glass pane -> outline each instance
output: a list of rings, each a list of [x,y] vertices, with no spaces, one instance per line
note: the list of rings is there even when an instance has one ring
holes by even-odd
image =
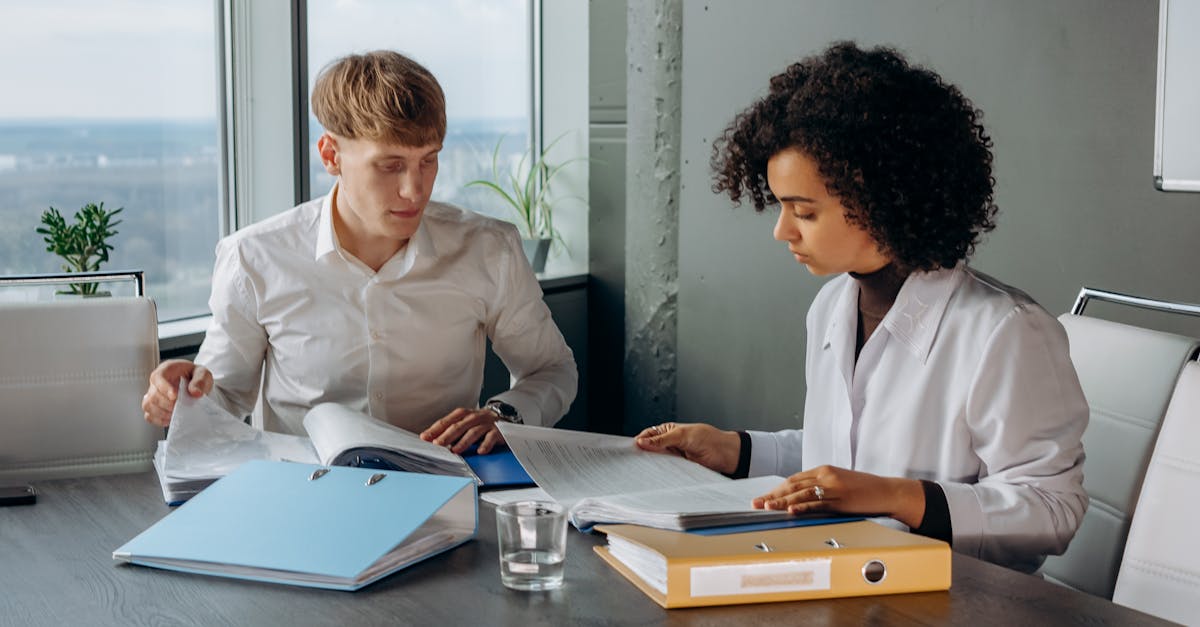
[[[0,99],[0,274],[60,272],[62,263],[36,233],[42,212],[53,206],[70,222],[84,204],[103,202],[105,211],[120,208],[110,259],[100,270],[143,269],[161,321],[206,313],[220,207],[214,20],[213,0],[126,0],[98,3],[88,0],[45,0],[38,2],[4,2],[0,31],[0,76],[7,97]]]
[[[321,67],[341,55],[378,49],[393,49],[418,61],[436,76],[446,95],[448,128],[432,199],[510,220],[514,219],[487,189],[463,187],[467,181],[490,177],[493,150],[503,137],[500,159],[502,171],[516,163],[528,146],[531,116],[530,0],[308,0],[308,62],[310,90]],[[316,152],[316,142],[323,131],[316,119],[310,116],[310,196],[326,195],[334,181],[325,171]]]

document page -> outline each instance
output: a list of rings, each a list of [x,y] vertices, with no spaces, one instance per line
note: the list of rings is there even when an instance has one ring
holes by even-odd
[[[729,483],[730,479],[698,464],[674,455],[644,451],[636,447],[634,438],[503,423],[498,423],[501,432],[510,448],[533,480],[554,499],[569,509],[582,498],[664,489],[673,489],[710,484]]]
[[[194,398],[186,392],[187,380],[182,380],[167,435],[163,465],[166,476],[172,479],[204,479],[224,476],[245,462],[253,460],[288,461],[317,464],[317,455],[308,438],[264,431],[254,428],[228,412],[209,396]]]

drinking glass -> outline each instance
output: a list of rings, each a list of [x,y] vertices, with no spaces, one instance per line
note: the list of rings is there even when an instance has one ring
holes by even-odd
[[[566,536],[566,511],[559,503],[544,501],[519,501],[500,505],[496,509],[497,531],[502,584],[512,589],[530,591],[555,589],[562,586]]]

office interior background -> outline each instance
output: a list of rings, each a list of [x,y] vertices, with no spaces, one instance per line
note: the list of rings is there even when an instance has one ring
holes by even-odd
[[[858,0],[685,0],[666,59],[653,31],[660,2],[608,0],[381,2],[362,0],[227,0],[60,2],[5,2],[0,50],[24,61],[0,69],[10,97],[0,108],[0,274],[56,271],[58,266],[34,232],[40,213],[50,205],[71,214],[87,201],[124,208],[110,268],[144,268],[163,323],[163,346],[184,355],[203,324],[215,241],[223,234],[324,192],[330,183],[311,156],[320,129],[307,113],[307,90],[320,65],[342,53],[379,47],[398,48],[431,67],[447,91],[451,128],[434,197],[493,215],[507,215],[481,190],[463,189],[464,182],[488,174],[492,150],[503,137],[501,162],[512,166],[526,147],[562,138],[552,155],[560,160],[585,155],[560,181],[560,220],[567,246],[556,250],[547,269],[550,276],[587,276],[548,298],[580,362],[582,392],[565,426],[626,434],[664,419],[703,420],[725,427],[771,429],[799,426],[803,422],[805,311],[825,279],[808,275],[771,236],[774,216],[731,204],[710,190],[710,142],[787,64],[841,39],[895,46],[959,86],[980,107],[994,142],[998,227],[977,250],[973,266],[1029,293],[1053,314],[1065,312],[1082,285],[1175,301],[1200,302],[1200,283],[1192,279],[1200,213],[1200,194],[1160,192],[1152,185],[1158,10],[1156,2]],[[1089,314],[1189,335],[1200,334],[1198,321],[1097,304]],[[675,145],[638,134],[643,114],[676,132]]]

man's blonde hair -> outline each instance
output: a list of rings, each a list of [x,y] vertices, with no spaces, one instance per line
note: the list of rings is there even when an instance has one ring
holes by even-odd
[[[312,111],[323,127],[335,135],[355,139],[365,139],[406,146],[424,146],[443,142],[446,131],[445,100],[440,84],[425,67],[405,56],[390,50],[379,50],[360,54],[351,54],[335,60],[323,68],[316,80],[311,99]]]

